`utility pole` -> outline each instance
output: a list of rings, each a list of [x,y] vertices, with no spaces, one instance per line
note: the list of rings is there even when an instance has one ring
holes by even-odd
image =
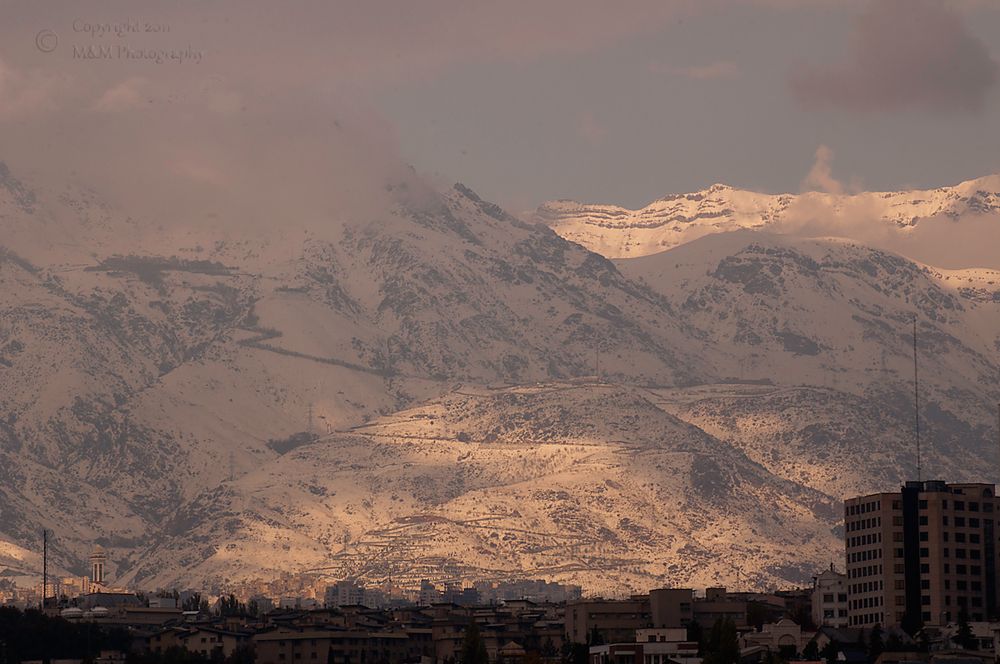
[[[914,401],[915,415],[915,436],[916,448],[917,480],[922,481],[922,466],[920,436],[919,401],[919,387],[918,366],[917,343],[917,322],[916,315],[914,315],[913,324],[913,350],[914,372],[914,389],[915,397]]]
[[[47,590],[47,546],[48,536],[47,529],[43,529],[43,581],[41,597],[41,610],[44,611],[45,607],[45,602]]]

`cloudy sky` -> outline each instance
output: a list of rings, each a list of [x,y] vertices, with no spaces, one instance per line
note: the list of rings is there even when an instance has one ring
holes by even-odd
[[[260,156],[289,165],[302,156],[321,182],[326,162],[310,153],[338,152],[338,179],[359,178],[349,165],[398,159],[443,184],[460,181],[518,211],[547,199],[566,198],[639,206],[667,193],[703,188],[717,181],[765,191],[798,191],[804,188],[885,189],[938,186],[1000,170],[1000,3],[984,0],[630,0],[385,1],[87,0],[4,0],[0,25],[0,159],[36,172],[57,163],[88,171],[141,162],[209,185]],[[347,125],[364,137],[347,143],[329,138]]]

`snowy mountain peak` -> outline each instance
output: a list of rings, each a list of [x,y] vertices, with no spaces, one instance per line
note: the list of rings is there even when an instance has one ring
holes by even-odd
[[[907,231],[930,219],[957,219],[966,215],[1000,215],[1000,175],[991,175],[951,186],[934,189],[891,192],[771,194],[737,189],[720,182],[700,191],[667,195],[640,209],[631,209],[615,205],[582,203],[564,200],[543,203],[532,215],[535,220],[548,225],[565,238],[581,244],[610,258],[636,257],[660,252],[710,234],[745,229],[764,229],[783,232],[819,218],[855,220],[860,217],[882,221],[889,229]]]

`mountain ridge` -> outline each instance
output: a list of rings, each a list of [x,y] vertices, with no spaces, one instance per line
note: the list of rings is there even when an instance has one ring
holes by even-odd
[[[529,217],[550,226],[565,237],[610,258],[638,257],[666,250],[708,234],[748,229],[793,233],[819,218],[835,229],[835,221],[851,216],[878,221],[904,233],[916,228],[924,221],[939,218],[954,220],[966,215],[1000,215],[1000,175],[988,175],[951,186],[925,190],[908,190],[893,192],[830,193],[816,192],[770,194],[743,190],[719,183],[698,192],[665,196],[637,210],[614,205],[581,203],[570,200],[544,202]]]
[[[991,440],[1000,342],[1000,284],[990,270],[942,270],[857,241],[810,239],[751,230],[711,234],[642,258],[609,258],[560,236],[555,229],[517,219],[462,185],[441,193],[407,188],[375,218],[294,219],[268,230],[182,223],[161,228],[100,198],[20,182],[0,193],[0,473],[0,565],[27,574],[39,522],[55,531],[49,552],[57,568],[82,574],[94,542],[109,550],[111,576],[141,588],[185,584],[220,590],[291,573],[370,580],[541,576],[611,593],[613,584],[638,590],[679,580],[714,585],[741,577],[763,587],[807,581],[838,541],[838,503],[846,493],[877,490],[909,473],[912,416],[906,329],[916,315],[926,360],[925,426],[938,447],[927,460],[957,479],[969,479]],[[582,542],[576,550],[553,545],[568,538]],[[30,211],[16,202],[30,190]],[[753,508],[772,503],[773,515]]]

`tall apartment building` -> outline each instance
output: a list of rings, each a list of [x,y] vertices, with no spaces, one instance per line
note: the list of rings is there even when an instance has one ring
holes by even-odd
[[[972,621],[990,620],[998,616],[998,534],[995,520],[1000,514],[1000,502],[992,484],[949,484],[940,481],[906,482],[899,492],[874,494],[850,499],[845,502],[845,531],[849,626],[861,627],[898,625],[914,629],[922,625],[943,625],[956,620],[964,608]]]

